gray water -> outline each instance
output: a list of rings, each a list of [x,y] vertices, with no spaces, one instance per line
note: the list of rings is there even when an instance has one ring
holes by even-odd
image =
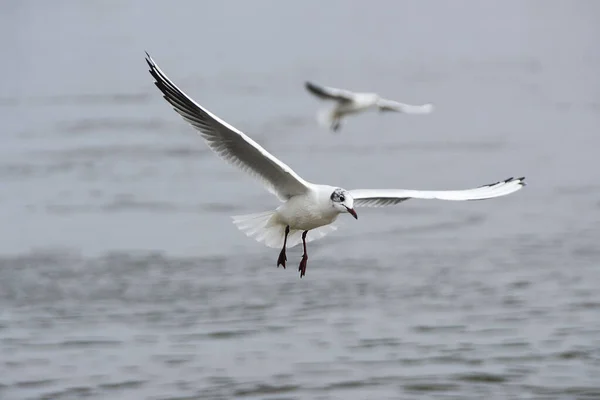
[[[597,156],[600,143],[600,3],[591,1],[405,1],[401,2],[267,1],[15,1],[0,1],[0,121],[0,399],[359,399],[600,398],[600,168]],[[180,87],[202,104],[258,141],[308,180],[353,188],[461,189],[525,174],[530,185],[512,196],[481,202],[408,201],[392,208],[358,210],[361,218],[340,217],[337,232],[309,245],[308,275],[299,279],[300,247],[288,251],[288,269],[275,268],[278,253],[242,235],[231,222],[230,215],[266,211],[279,204],[260,184],[218,159],[159,95],[143,61],[145,49]],[[364,115],[349,119],[338,136],[319,128],[314,117],[320,104],[302,88],[306,79],[327,85],[374,92],[408,103],[434,102],[437,108],[430,116]]]

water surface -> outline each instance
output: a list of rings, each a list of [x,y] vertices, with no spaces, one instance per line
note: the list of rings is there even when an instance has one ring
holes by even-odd
[[[152,1],[66,2],[7,1],[0,4],[1,87],[0,110],[0,397],[8,399],[226,399],[600,398],[600,346],[600,179],[597,157],[600,110],[598,4],[590,1],[454,2],[239,2]],[[350,188],[389,187],[424,189],[466,188],[526,174],[530,185],[518,194],[483,202],[408,201],[394,208],[360,210],[360,219],[340,218],[338,231],[311,245],[307,276],[300,281],[295,266],[301,255],[299,247],[288,251],[288,270],[275,269],[277,253],[245,237],[231,224],[230,215],[268,210],[279,203],[258,184],[217,158],[166,103],[153,85],[143,58],[146,49],[176,83],[202,104],[261,143],[308,180]],[[316,126],[318,103],[301,86],[308,79],[327,85],[377,92],[406,103],[435,102],[436,112],[426,117],[370,114],[348,120],[340,135],[332,135]]]

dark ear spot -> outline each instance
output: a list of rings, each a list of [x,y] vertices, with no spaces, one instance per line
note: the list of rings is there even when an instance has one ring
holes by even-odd
[[[330,199],[335,202],[339,202],[340,201],[341,191],[338,189],[337,189],[331,194]]]

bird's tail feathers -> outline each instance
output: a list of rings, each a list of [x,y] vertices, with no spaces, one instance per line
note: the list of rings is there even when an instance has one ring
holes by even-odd
[[[266,212],[256,213],[251,214],[232,216],[233,222],[238,228],[248,236],[253,238],[257,241],[263,243],[268,247],[275,248],[281,248],[283,245],[286,226],[282,224],[274,217],[275,211],[270,211]],[[323,237],[329,233],[334,231],[338,228],[332,225],[326,225],[309,231],[306,238],[306,242],[314,241]],[[288,235],[287,244],[287,248],[294,247],[302,242],[302,230],[291,229]]]
[[[274,248],[279,247],[283,243],[284,227],[277,223],[273,217],[276,211],[270,211],[264,212],[235,216],[232,216],[233,222],[238,228],[248,236],[253,238],[259,242],[263,242],[266,246]]]

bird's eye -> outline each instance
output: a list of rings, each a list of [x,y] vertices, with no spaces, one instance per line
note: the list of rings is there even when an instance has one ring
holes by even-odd
[[[345,197],[343,195],[339,197],[340,201],[343,202],[345,201]]]

